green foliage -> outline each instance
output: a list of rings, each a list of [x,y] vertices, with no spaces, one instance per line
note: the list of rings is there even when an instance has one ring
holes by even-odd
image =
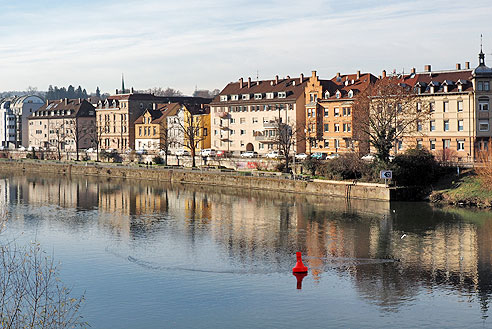
[[[393,161],[393,175],[394,179],[399,186],[429,186],[438,179],[440,169],[439,165],[432,154],[427,149],[409,149],[403,154],[397,155]]]
[[[163,164],[164,163],[164,159],[160,156],[155,156],[153,159],[153,163],[157,165]]]

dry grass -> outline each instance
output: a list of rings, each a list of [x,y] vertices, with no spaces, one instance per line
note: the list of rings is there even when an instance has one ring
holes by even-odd
[[[488,149],[490,150],[483,151],[479,153],[480,165],[476,167],[476,172],[481,182],[483,187],[484,187],[490,191],[492,191],[492,150]]]

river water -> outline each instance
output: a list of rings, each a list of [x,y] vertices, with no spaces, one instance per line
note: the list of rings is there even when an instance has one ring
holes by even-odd
[[[31,176],[15,176],[1,175],[0,180],[0,211],[8,217],[7,228],[0,239],[16,239],[19,245],[35,239],[60,262],[61,279],[78,294],[86,293],[82,314],[93,328],[323,328],[331,327],[404,328],[424,327],[490,328],[489,310],[492,288],[492,215],[488,212],[454,209],[438,209],[424,203],[394,203],[358,201],[239,189],[79,177]],[[292,273],[296,251],[301,251],[309,272],[300,284]]]

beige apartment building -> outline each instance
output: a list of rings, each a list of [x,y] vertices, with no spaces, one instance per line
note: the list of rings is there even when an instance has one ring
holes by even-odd
[[[460,64],[456,64],[456,69],[444,71],[432,71],[430,65],[426,65],[424,72],[416,73],[414,68],[410,74],[402,77],[402,83],[413,87],[416,93],[420,95],[422,103],[415,104],[417,106],[428,105],[431,109],[431,116],[428,121],[419,123],[416,133],[397,141],[395,151],[397,153],[409,147],[424,147],[435,153],[436,156],[450,161],[469,162],[478,160],[480,151],[489,149],[489,140],[492,136],[491,127],[490,101],[492,94],[490,86],[492,81],[492,69],[485,65],[485,56],[482,51],[479,55],[479,64],[474,70],[470,69],[470,65],[467,61],[463,70]]]
[[[210,104],[210,99],[198,97],[177,97],[155,96],[152,94],[146,94],[130,92],[130,93],[111,95],[104,101],[100,101],[96,108],[96,115],[99,143],[100,149],[113,149],[122,152],[131,149],[135,149],[135,121],[148,109],[153,109],[154,104],[161,103],[175,102],[193,105]]]
[[[261,155],[278,148],[275,142],[275,136],[279,122],[289,124],[293,129],[294,139],[300,142],[293,144],[292,151],[298,153],[305,152],[304,132],[305,122],[305,104],[304,89],[308,80],[302,75],[298,78],[280,78],[276,76],[274,80],[252,81],[250,77],[246,82],[242,78],[237,82],[229,83],[211,103],[211,148],[228,151],[234,154],[239,154],[245,151],[256,151]]]
[[[95,109],[89,102],[84,99],[66,99],[48,101],[34,113],[28,117],[29,146],[42,149],[74,152],[81,149],[86,149],[94,146],[95,120]]]

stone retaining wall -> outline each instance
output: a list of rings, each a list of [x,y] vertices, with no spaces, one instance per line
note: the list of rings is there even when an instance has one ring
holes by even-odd
[[[180,183],[225,186],[239,188],[268,190],[284,192],[332,196],[355,199],[378,200],[389,201],[398,199],[398,195],[404,195],[395,188],[389,188],[380,184],[354,184],[350,182],[310,181],[304,181],[281,178],[262,177],[241,175],[235,172],[230,173],[214,171],[209,171],[135,167],[111,165],[72,164],[42,161],[26,161],[4,160],[0,162],[0,171],[7,172],[49,173],[60,175],[86,175],[104,177],[140,179],[155,181],[164,181],[174,183]]]

